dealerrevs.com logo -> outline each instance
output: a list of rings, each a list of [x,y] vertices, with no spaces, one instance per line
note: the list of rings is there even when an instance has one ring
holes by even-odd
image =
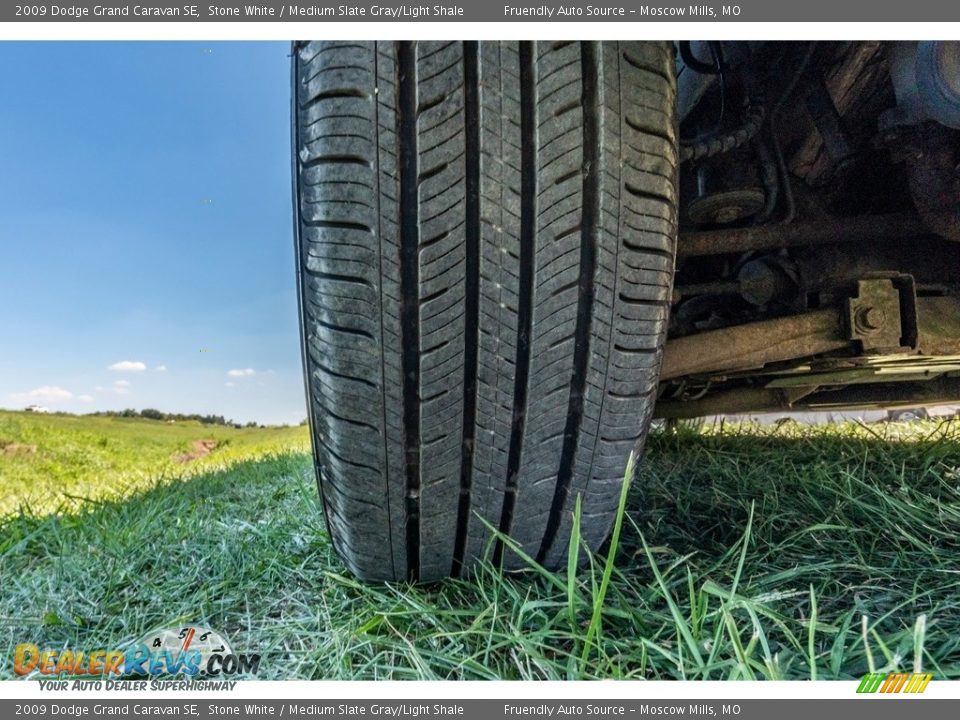
[[[254,675],[259,671],[260,654],[235,653],[222,635],[214,630],[196,626],[185,626],[166,629],[147,635],[126,649],[103,649],[81,650],[42,648],[35,644],[23,643],[16,645],[14,656],[14,672],[21,676],[39,675],[44,676],[91,677],[130,676],[202,676],[207,677],[245,675]]]

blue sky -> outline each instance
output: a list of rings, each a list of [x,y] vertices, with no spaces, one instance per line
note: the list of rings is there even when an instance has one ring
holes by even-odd
[[[0,43],[0,407],[17,408],[34,403],[75,413],[128,407],[222,414],[240,421],[299,422],[305,415],[297,329],[290,200],[288,43]]]

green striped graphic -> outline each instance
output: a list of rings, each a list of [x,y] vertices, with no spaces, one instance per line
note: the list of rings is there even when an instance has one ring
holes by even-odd
[[[856,691],[858,693],[870,694],[879,692],[887,694],[906,693],[923,693],[932,678],[932,673],[890,673],[886,674],[880,673],[868,673],[862,679]]]
[[[886,676],[886,675],[879,673],[868,673],[863,678],[856,692],[859,693],[876,693]]]

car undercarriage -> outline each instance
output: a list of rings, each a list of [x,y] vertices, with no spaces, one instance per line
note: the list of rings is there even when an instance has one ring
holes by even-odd
[[[667,419],[730,413],[933,405],[960,397],[960,42],[805,42],[787,43],[687,42],[678,44],[678,105],[681,161],[678,254],[668,333],[655,416]]]

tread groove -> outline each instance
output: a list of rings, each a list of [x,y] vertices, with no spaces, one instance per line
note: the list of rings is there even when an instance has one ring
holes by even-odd
[[[344,87],[325,91],[318,93],[310,98],[300,106],[302,111],[308,110],[325,100],[334,99],[351,98],[368,99],[369,96],[361,90],[351,87]]]
[[[406,474],[404,495],[406,502],[405,534],[407,549],[407,577],[414,582],[419,579],[420,511],[420,406],[419,401],[420,369],[419,346],[419,234],[417,90],[416,42],[398,42],[397,50],[398,94],[397,130],[399,153],[401,211],[400,234],[401,325],[402,333],[403,402],[405,461]]]
[[[476,431],[480,274],[480,140],[479,45],[477,41],[464,42],[463,56],[464,68],[464,112],[466,169],[465,196],[465,274],[463,418],[461,444],[460,493],[457,515],[457,525],[451,573],[458,577],[462,570],[470,513],[473,466],[473,449]]]
[[[348,154],[332,154],[314,157],[301,162],[301,169],[306,170],[315,167],[328,164],[354,164],[369,168],[372,168],[372,163],[366,158],[360,156]]]
[[[594,296],[594,275],[596,267],[596,234],[599,230],[600,206],[600,186],[599,182],[601,153],[598,117],[601,111],[600,102],[598,48],[595,42],[583,42],[581,46],[583,127],[583,149],[582,212],[579,265],[579,287],[574,342],[573,371],[564,437],[554,495],[546,528],[537,557],[538,562],[542,562],[551,548],[561,521],[574,471],[575,454],[578,445],[583,412],[583,400],[586,386]]]
[[[390,566],[392,577],[398,577],[398,571],[394,532],[391,520],[393,516],[391,505],[391,478],[389,453],[387,401],[382,389],[386,386],[387,371],[386,364],[386,354],[381,352],[379,367],[380,374],[379,385],[382,412],[381,416],[382,428],[381,434],[384,490],[387,522],[391,525],[389,532]],[[383,236],[383,229],[381,173],[382,169],[379,148],[380,143],[377,137],[377,146],[373,152],[375,170],[377,238],[382,248]],[[382,249],[377,253],[378,267],[380,308],[378,313],[380,344],[381,348],[385,347],[384,340],[384,327],[387,321],[384,312],[385,305],[384,288],[384,254]],[[371,46],[374,88],[379,87],[380,76],[379,41]],[[373,103],[373,127],[380,127],[380,98],[376,97]]]
[[[514,373],[513,417],[509,447],[505,490],[499,525],[501,534],[510,535],[515,508],[522,444],[525,424],[530,356],[530,340],[533,310],[534,264],[536,225],[537,172],[536,87],[535,49],[532,42],[524,42],[520,44],[521,173],[520,266],[519,302]],[[498,566],[502,561],[504,549],[502,540],[497,541],[492,562]]]
[[[346,221],[323,219],[324,220],[304,219],[302,224],[307,227],[322,229],[331,229],[354,230],[360,231],[368,233],[372,233],[372,229],[370,226],[360,223]]]

